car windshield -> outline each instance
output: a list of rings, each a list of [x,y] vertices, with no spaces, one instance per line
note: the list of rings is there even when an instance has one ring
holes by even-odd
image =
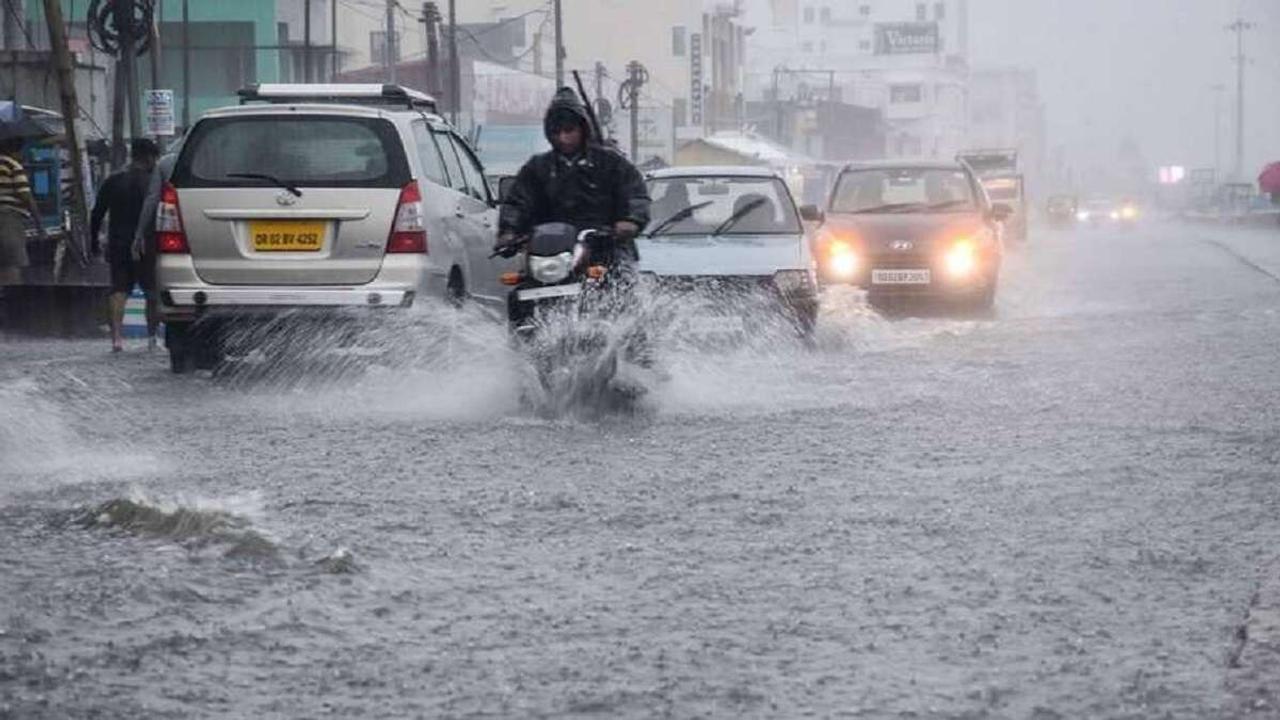
[[[403,149],[393,126],[385,120],[323,116],[291,117],[266,115],[244,118],[215,118],[200,123],[193,132],[174,172],[175,186],[242,186],[248,183],[271,185],[271,181],[246,177],[272,178],[294,187],[402,187],[409,179]]]
[[[772,177],[694,176],[654,178],[647,184],[652,198],[650,233],[663,236],[709,235],[716,233],[722,235],[797,234],[803,231],[790,193],[781,180]]]
[[[965,172],[959,169],[935,168],[882,168],[884,169],[850,170],[842,173],[837,183],[830,210],[835,213],[870,213],[916,211],[937,212],[970,212],[977,208],[972,186]]]

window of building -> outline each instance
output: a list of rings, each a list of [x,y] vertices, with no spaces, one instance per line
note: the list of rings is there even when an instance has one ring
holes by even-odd
[[[918,103],[922,101],[922,87],[917,84],[912,84],[908,85],[890,85],[890,100],[891,104],[903,104]]]
[[[386,41],[387,35],[385,31],[372,31],[370,34],[370,53],[372,65],[382,65],[387,63],[387,45]],[[399,60],[400,33],[396,32],[393,36],[393,41],[395,45],[396,55],[395,60]]]
[[[937,2],[934,6],[934,10],[935,20],[941,21],[946,18],[946,4],[943,2]]]
[[[814,8],[811,6],[805,6],[803,13],[804,22],[807,24],[813,24],[815,16],[814,13]]]
[[[674,56],[683,57],[687,55],[687,29],[683,26],[675,26],[672,31],[672,52]]]
[[[814,48],[813,43],[809,41],[807,41],[802,44],[802,52],[807,53],[812,53]]]
[[[824,24],[830,23],[832,18],[832,12],[830,7],[822,7],[820,13],[820,21]]]
[[[868,17],[872,14],[872,10],[871,5],[865,4],[860,6],[859,12],[862,17]]]
[[[819,44],[819,52],[824,55],[827,51],[827,42],[823,39]]]
[[[927,5],[923,3],[919,3],[916,7],[916,20],[922,22],[927,20]]]
[[[859,43],[859,50],[862,52],[871,52],[872,48],[872,43],[868,40],[860,40]]]

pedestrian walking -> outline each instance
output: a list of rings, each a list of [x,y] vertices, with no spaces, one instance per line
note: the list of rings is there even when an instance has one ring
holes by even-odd
[[[159,154],[156,144],[148,139],[134,139],[131,144],[129,165],[123,170],[108,177],[99,190],[91,216],[90,234],[93,254],[97,255],[102,250],[99,238],[104,220],[109,216],[105,257],[109,265],[111,278],[110,315],[113,353],[123,350],[123,322],[127,298],[136,285],[147,295],[147,322],[150,347],[155,347],[158,326],[154,292],[154,253],[149,259],[141,252],[135,260],[134,246],[140,224],[142,210]]]
[[[19,284],[22,279],[21,270],[29,265],[27,249],[27,222],[33,222],[38,238],[43,241],[46,237],[30,186],[28,175],[21,161],[22,141],[14,139],[0,144],[0,287]]]
[[[158,253],[155,234],[156,216],[164,184],[168,182],[176,161],[177,154],[172,152],[160,158],[151,174],[132,248],[132,257],[135,263],[141,263],[149,277],[154,280]],[[155,349],[157,342],[156,335],[160,320],[158,304],[158,290],[152,282],[150,289],[143,289],[146,296],[146,316],[149,334],[149,349]]]

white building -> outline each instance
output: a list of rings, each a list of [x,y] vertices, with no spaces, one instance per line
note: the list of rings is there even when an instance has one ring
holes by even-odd
[[[968,0],[850,0],[750,0],[744,21],[754,29],[748,42],[747,94],[751,97],[783,102],[815,96],[883,110],[887,124],[886,154],[896,157],[949,157],[965,145],[967,113]]]

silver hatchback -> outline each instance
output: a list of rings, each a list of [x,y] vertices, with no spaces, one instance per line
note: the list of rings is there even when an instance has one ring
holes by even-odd
[[[192,127],[163,192],[157,214],[158,286],[172,368],[176,373],[220,363],[226,339],[239,327],[288,314],[327,318],[409,307],[424,298],[498,297],[497,271],[488,258],[496,223],[496,205],[477,159],[469,146],[436,114],[430,97],[391,85],[279,85],[255,87],[241,93],[247,104],[208,112]]]

